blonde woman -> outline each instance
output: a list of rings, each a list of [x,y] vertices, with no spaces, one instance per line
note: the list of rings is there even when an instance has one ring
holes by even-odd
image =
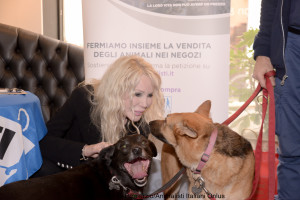
[[[91,157],[95,158],[103,148],[116,142],[118,139],[127,134],[141,134],[148,137],[150,131],[148,123],[149,121],[163,117],[164,111],[164,99],[160,90],[161,84],[161,78],[151,65],[142,58],[138,56],[125,56],[118,59],[110,66],[104,74],[101,80],[95,82],[89,85],[82,85],[76,88],[70,97],[63,106],[50,120],[47,124],[48,133],[40,143],[41,150],[44,162],[42,168],[33,177],[41,176],[55,173],[79,165],[81,161]]]

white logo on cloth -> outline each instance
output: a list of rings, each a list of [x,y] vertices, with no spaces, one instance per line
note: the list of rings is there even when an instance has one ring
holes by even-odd
[[[0,116],[0,186],[4,184],[8,178],[17,173],[17,169],[13,166],[19,162],[21,157],[23,153],[27,154],[35,145],[21,133],[28,129],[30,119],[28,114],[25,109],[21,108],[18,114],[18,120],[20,120],[21,111],[25,114],[26,118],[26,124],[23,129],[19,123],[6,118]]]

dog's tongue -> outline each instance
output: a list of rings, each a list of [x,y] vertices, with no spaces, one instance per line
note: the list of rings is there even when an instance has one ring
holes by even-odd
[[[147,171],[149,163],[149,160],[139,160],[139,161],[132,163],[125,163],[124,165],[126,169],[134,179],[140,179],[146,176],[147,176]]]

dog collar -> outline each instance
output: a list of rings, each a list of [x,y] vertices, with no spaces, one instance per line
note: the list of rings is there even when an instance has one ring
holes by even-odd
[[[218,133],[218,132],[217,128],[215,128],[210,137],[209,143],[205,151],[201,157],[200,161],[195,171],[193,172],[196,174],[200,174],[202,169],[206,163],[209,159],[210,155],[215,144]]]
[[[136,199],[144,199],[148,197],[143,195],[139,192],[133,191],[134,190],[129,190],[129,191],[126,195],[126,196]]]

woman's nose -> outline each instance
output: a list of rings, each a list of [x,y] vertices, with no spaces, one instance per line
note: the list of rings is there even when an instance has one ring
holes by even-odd
[[[147,100],[147,98],[142,98],[140,104],[143,108],[147,108],[148,107],[147,103],[148,105]]]
[[[152,99],[147,97],[146,98],[142,98],[140,104],[142,107],[146,109],[147,108],[151,105],[152,101]]]

